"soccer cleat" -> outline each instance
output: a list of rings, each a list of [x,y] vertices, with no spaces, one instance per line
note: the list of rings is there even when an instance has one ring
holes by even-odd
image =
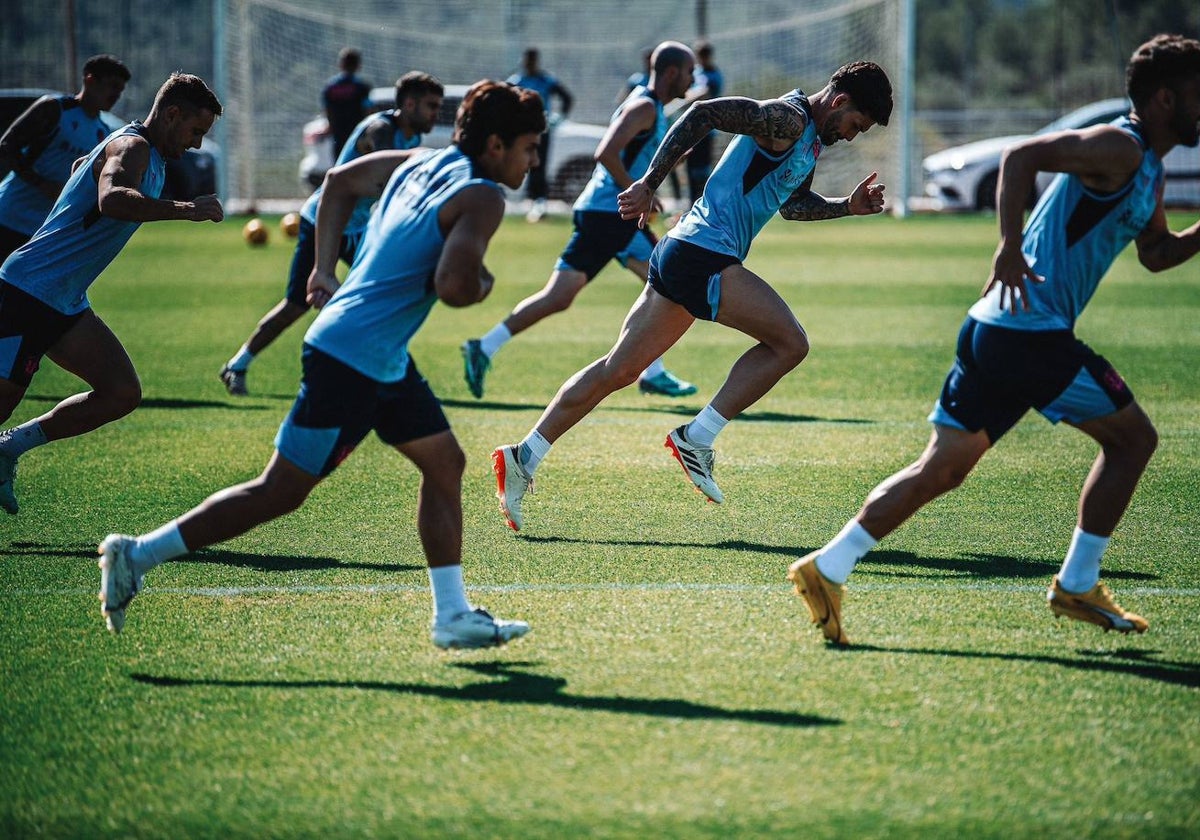
[[[640,378],[638,382],[639,391],[644,394],[660,395],[670,397],[683,397],[695,394],[698,389],[694,384],[680,379],[668,371],[664,370],[650,378]]]
[[[841,620],[841,601],[844,587],[831,582],[822,575],[816,565],[816,560],[819,555],[819,551],[814,551],[789,566],[787,577],[794,585],[797,595],[802,597],[810,613],[813,623],[819,625],[826,639],[838,645],[849,645],[849,640],[844,631]]]
[[[501,646],[528,633],[530,628],[526,622],[511,620],[496,619],[483,608],[478,608],[473,611],[461,613],[450,621],[443,624],[434,623],[431,629],[431,639],[437,647],[445,649],[458,649],[481,648]]]
[[[245,370],[236,370],[226,365],[221,368],[219,373],[219,377],[229,394],[235,396],[248,396],[248,391],[246,383],[247,373]]]
[[[490,358],[482,351],[480,339],[470,339],[462,345],[461,349],[464,360],[464,378],[472,395],[478,399],[482,398],[484,390],[484,378],[490,367]]]
[[[17,459],[0,452],[0,506],[11,515],[16,515],[19,511],[19,505],[15,495],[15,483]]]
[[[98,564],[101,570],[101,584],[100,588],[101,612],[105,617],[108,630],[119,635],[125,622],[125,610],[140,589],[140,581],[135,578],[129,554],[134,542],[133,537],[111,533],[100,543],[98,551],[101,556]]]
[[[714,503],[722,503],[724,499],[723,494],[714,481],[712,474],[715,463],[715,451],[711,448],[694,446],[686,441],[684,434],[685,426],[680,426],[669,433],[664,444],[673,454],[696,489]]]
[[[1142,617],[1125,610],[1115,602],[1107,586],[1099,582],[1086,593],[1071,593],[1061,587],[1059,580],[1056,575],[1047,593],[1048,605],[1056,617],[1064,617],[1095,624],[1106,629],[1126,633],[1132,632],[1143,633],[1148,629],[1148,622]]]
[[[511,529],[518,532],[521,528],[523,523],[521,504],[524,494],[533,492],[533,479],[520,463],[518,455],[518,445],[498,447],[492,454],[493,469],[497,479],[497,495],[501,511]]]

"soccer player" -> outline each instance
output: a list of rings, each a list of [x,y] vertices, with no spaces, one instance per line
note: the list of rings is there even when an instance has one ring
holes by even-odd
[[[1126,83],[1133,110],[1111,124],[1038,136],[1011,146],[1002,157],[998,196],[999,242],[982,298],[971,307],[957,339],[956,359],[929,417],[934,429],[924,452],[915,462],[883,481],[869,495],[858,513],[829,544],[790,565],[788,575],[828,641],[848,644],[841,617],[842,588],[859,559],[927,503],[960,485],[986,452],[1032,407],[1053,423],[1064,421],[1095,440],[1101,448],[1081,491],[1076,526],[1064,561],[1047,592],[1052,613],[1122,632],[1145,632],[1147,620],[1120,607],[1100,579],[1101,558],[1158,441],[1155,429],[1114,367],[1074,336],[1074,324],[1117,255],[1133,240],[1141,263],[1153,272],[1179,265],[1200,251],[1200,221],[1178,234],[1169,230],[1162,202],[1163,158],[1175,145],[1196,146],[1200,137],[1200,41],[1161,34],[1138,47],[1127,66]],[[1038,203],[1022,231],[1024,203],[1039,171],[1060,173]]]
[[[335,160],[340,160],[341,153],[358,123],[367,115],[371,85],[358,75],[362,60],[362,54],[358,49],[347,47],[339,51],[338,60],[339,73],[327,80],[321,91],[321,100],[333,141],[333,155]]]
[[[159,89],[145,123],[133,122],[105,138],[76,167],[47,218],[29,242],[17,249],[0,267],[0,422],[7,420],[22,399],[43,356],[86,382],[93,390],[66,398],[45,414],[0,434],[0,506],[13,515],[19,510],[14,487],[17,459],[31,448],[86,433],[131,412],[142,400],[138,376],[122,344],[91,308],[86,291],[121,250],[142,222],[172,219],[219,222],[224,216],[217,196],[200,196],[192,201],[160,200],[167,158],[180,159],[188,149],[198,148],[223,107],[202,79],[176,72]]]
[[[463,343],[464,377],[474,397],[483,397],[484,379],[495,353],[514,336],[553,314],[567,310],[581,290],[614,258],[646,283],[647,261],[654,243],[649,229],[639,229],[636,221],[622,219],[617,208],[617,195],[646,171],[652,155],[668,129],[662,106],[684,95],[691,84],[695,56],[684,44],[668,41],[654,49],[649,87],[636,88],[616,110],[595,154],[596,168],[587,186],[574,205],[574,231],[544,288],[520,302],[506,318],[481,337]],[[682,381],[666,370],[660,358],[654,360],[638,379],[642,392],[675,397],[696,393],[695,385]]]
[[[523,53],[521,71],[513,74],[507,80],[509,84],[533,90],[539,94],[542,99],[548,124],[551,116],[552,97],[558,96],[561,116],[565,118],[573,106],[573,97],[566,87],[555,77],[540,66],[540,50],[528,47]],[[548,193],[547,170],[551,133],[548,129],[541,139],[539,151],[539,164],[530,171],[527,184],[527,194],[532,203],[526,219],[532,223],[539,222],[545,214]]]
[[[327,175],[316,226],[316,264],[308,285],[311,303],[322,309],[305,336],[301,390],[275,438],[276,451],[258,478],[216,493],[192,510],[143,536],[108,535],[100,546],[102,610],[112,633],[121,631],[127,608],[148,571],[163,562],[231,538],[300,507],[311,491],[343,461],[371,430],[415,464],[421,475],[416,524],[429,568],[434,604],[432,642],[441,648],[497,646],[528,632],[525,622],[499,620],[467,603],[461,565],[462,520],[461,483],[466,459],[434,394],[409,355],[408,344],[438,299],[455,308],[477,303],[489,294],[494,279],[482,262],[489,242],[502,221],[505,204],[501,184],[516,189],[534,162],[546,119],[537,93],[485,80],[469,89],[457,114],[455,143],[443,150],[380,151],[335,168]],[[379,195],[359,255],[340,289],[335,276],[340,236],[359,199]]]
[[[823,88],[808,97],[797,89],[776,99],[757,101],[739,96],[695,102],[666,134],[646,173],[618,197],[622,218],[645,220],[654,207],[654,190],[691,146],[714,129],[737,133],[717,165],[702,196],[652,252],[646,288],[628,314],[612,350],[566,381],[526,438],[519,444],[498,447],[493,454],[501,511],[514,531],[522,526],[521,500],[531,485],[535,469],[555,441],[611,393],[631,383],[644,366],[678,341],[697,318],[730,326],[759,342],[736,361],[721,389],[693,421],[670,432],[665,441],[691,481],[711,502],[723,502],[723,495],[713,479],[714,439],[726,424],[761,397],[808,354],[808,338],[787,304],[768,283],[742,265],[754,237],[777,211],[788,220],[814,220],[881,213],[884,190],[872,172],[845,198],[827,199],[811,190],[816,160],[828,146],[889,122],[892,107],[891,86],[884,71],[872,62],[857,62],[841,67]]]
[[[395,109],[367,116],[354,129],[337,159],[339,165],[374,151],[417,148],[422,135],[432,128],[442,103],[444,88],[440,81],[427,73],[414,71],[405,74],[396,82]],[[300,209],[301,220],[284,298],[265,315],[242,347],[219,371],[219,377],[231,395],[244,396],[248,394],[247,373],[252,361],[310,308],[306,298],[306,284],[314,264],[314,231],[317,209],[322,190],[319,186]],[[374,198],[368,197],[360,201],[345,229],[340,244],[340,257],[349,265],[353,262],[355,253],[360,244]]]
[[[28,241],[45,220],[71,173],[74,162],[94,149],[111,131],[99,114],[115,106],[131,76],[127,67],[113,55],[92,56],[84,63],[82,87],[75,95],[47,95],[38,99],[8,127],[0,141],[0,171],[9,173],[0,181],[0,264],[19,247]]]

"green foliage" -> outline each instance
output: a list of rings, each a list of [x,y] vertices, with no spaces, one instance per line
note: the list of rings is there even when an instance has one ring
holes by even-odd
[[[103,632],[93,546],[109,531],[144,532],[261,469],[296,389],[301,322],[253,365],[248,399],[227,398],[214,374],[282,291],[291,248],[271,221],[272,243],[252,250],[240,240],[240,225],[147,224],[94,288],[93,305],[126,344],[144,381],[146,403],[129,417],[84,437],[37,449],[21,460],[19,517],[1,520],[0,763],[6,770],[0,825],[5,836],[257,837],[1180,837],[1200,833],[1200,736],[1195,725],[1200,675],[1197,471],[1200,467],[1199,278],[1193,266],[1151,276],[1125,253],[1080,325],[1080,334],[1118,365],[1161,432],[1161,447],[1106,558],[1106,578],[1123,604],[1149,617],[1150,633],[1132,639],[1052,618],[1042,599],[1071,534],[1077,493],[1095,450],[1081,435],[1028,417],[956,493],[931,505],[870,555],[851,580],[845,615],[851,650],[827,650],[782,578],[787,564],[832,537],[875,483],[919,454],[961,317],[984,280],[994,244],[995,221],[984,217],[852,220],[768,226],[747,263],[781,290],[813,338],[812,356],[720,437],[718,473],[728,503],[705,506],[662,447],[664,434],[700,408],[750,341],[723,327],[698,323],[666,360],[702,391],[681,403],[619,392],[555,447],[526,506],[526,532],[508,533],[495,507],[488,452],[523,435],[564,378],[606,350],[638,288],[619,268],[607,268],[568,311],[523,334],[498,354],[484,400],[472,400],[461,378],[460,342],[485,330],[543,282],[570,229],[565,219],[506,222],[489,255],[497,289],[480,307],[434,310],[413,351],[445,406],[469,461],[464,486],[466,580],[473,600],[534,625],[531,636],[503,650],[444,655],[429,645],[427,578],[414,526],[417,475],[402,457],[369,439],[296,514],[151,572],[119,638]],[[78,383],[47,362],[14,420],[26,420],[78,389]]]

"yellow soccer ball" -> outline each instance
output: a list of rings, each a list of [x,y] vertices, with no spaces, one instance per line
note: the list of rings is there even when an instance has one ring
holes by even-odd
[[[264,245],[269,241],[268,229],[259,218],[253,218],[244,225],[242,233],[244,240],[249,244],[253,246],[259,246]]]
[[[280,225],[281,230],[286,237],[290,238],[294,238],[298,236],[300,221],[299,213],[289,212],[281,218]]]

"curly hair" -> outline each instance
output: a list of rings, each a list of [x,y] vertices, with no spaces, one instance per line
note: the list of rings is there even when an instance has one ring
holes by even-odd
[[[1126,88],[1128,96],[1136,108],[1141,107],[1163,86],[1173,89],[1189,76],[1200,76],[1200,41],[1175,34],[1159,34],[1141,45],[1134,52],[1126,69]]]
[[[546,121],[542,98],[534,91],[493,80],[482,80],[473,84],[464,97],[456,115],[454,142],[468,157],[476,157],[484,152],[488,136],[496,135],[507,148],[519,135],[534,133],[539,134],[546,130]]]

